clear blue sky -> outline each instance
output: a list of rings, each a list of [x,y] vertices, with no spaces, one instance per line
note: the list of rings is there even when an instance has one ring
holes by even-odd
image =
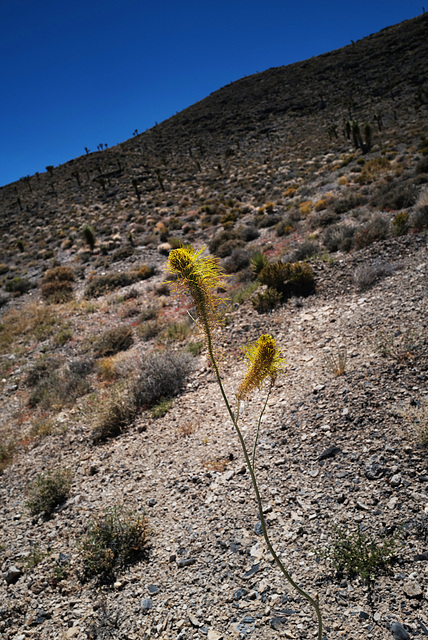
[[[47,165],[57,165],[83,154],[85,145],[93,152],[101,142],[111,146],[130,138],[135,128],[141,132],[187,107],[232,81],[268,68],[289,64],[341,47],[388,26],[421,14],[424,0],[266,0],[35,0],[0,0],[0,186],[26,175],[44,171]]]

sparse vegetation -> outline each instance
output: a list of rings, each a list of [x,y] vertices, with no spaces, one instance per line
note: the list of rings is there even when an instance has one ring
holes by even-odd
[[[189,375],[193,367],[193,359],[191,355],[183,351],[166,351],[158,350],[149,354],[141,364],[140,374],[135,383],[134,392],[138,406],[145,408],[151,407],[159,402],[162,398],[169,399],[179,394],[183,389]]]
[[[117,354],[118,352],[125,351],[131,347],[134,341],[133,332],[131,327],[124,325],[120,325],[104,331],[95,341],[94,351],[97,358],[105,358]]]
[[[127,564],[143,557],[146,551],[149,537],[149,529],[147,519],[144,513],[134,513],[118,507],[112,507],[105,510],[104,514],[89,522],[80,550],[82,559],[82,579],[96,578],[101,582],[109,583],[113,580],[117,572]]]
[[[95,417],[93,421],[91,436],[93,443],[97,444],[119,435],[133,422],[137,413],[137,406],[134,393],[129,387],[119,382],[115,387],[109,389],[108,395],[98,399],[95,408]]]
[[[331,540],[327,549],[320,554],[334,570],[344,573],[352,578],[358,575],[365,583],[370,583],[381,573],[388,570],[396,554],[399,534],[378,536],[377,538],[364,531],[360,525],[354,531],[350,532],[337,525],[332,531]]]
[[[42,514],[46,517],[49,517],[57,506],[61,505],[68,498],[71,489],[72,477],[70,470],[55,469],[39,475],[30,485],[28,489],[29,496],[27,500],[26,505],[32,515],[38,515]]]

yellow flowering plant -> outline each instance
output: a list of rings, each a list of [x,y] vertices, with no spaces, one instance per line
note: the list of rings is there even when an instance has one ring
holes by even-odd
[[[168,258],[167,269],[169,273],[175,275],[176,279],[173,283],[176,293],[185,290],[191,297],[194,307],[195,318],[203,332],[208,355],[230,418],[239,439],[255,493],[264,540],[272,557],[284,576],[294,589],[314,607],[316,613],[318,626],[318,640],[322,640],[322,620],[317,596],[312,597],[295,582],[274,549],[269,537],[259,489],[255,473],[255,457],[261,420],[267,406],[268,400],[278,376],[283,371],[285,362],[274,338],[268,334],[261,335],[256,343],[242,348],[247,362],[247,371],[239,386],[236,396],[237,410],[233,411],[222,382],[214,343],[217,330],[221,324],[218,311],[219,305],[224,301],[217,291],[226,289],[225,276],[216,257],[204,255],[204,249],[196,250],[189,246],[184,246],[171,251]],[[260,413],[251,458],[239,425],[240,409],[244,400],[256,389],[266,388],[267,392],[266,398]]]

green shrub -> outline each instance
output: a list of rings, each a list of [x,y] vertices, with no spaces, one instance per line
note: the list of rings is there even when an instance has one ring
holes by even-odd
[[[30,395],[29,402],[30,407],[38,406],[42,409],[49,410],[59,409],[74,402],[77,398],[86,394],[89,390],[89,385],[85,377],[77,373],[65,369],[60,371],[51,371],[41,378]]]
[[[122,247],[120,247],[113,252],[111,256],[111,261],[114,262],[125,260],[135,254],[135,250],[133,246],[129,244]]]
[[[288,263],[284,263],[278,261],[276,262],[268,263],[261,271],[258,278],[260,283],[276,290],[281,296],[283,300],[293,296],[306,296],[314,291],[314,279],[311,267],[306,263],[302,262]]]
[[[209,244],[209,251],[221,258],[225,258],[231,254],[233,250],[244,246],[245,242],[240,238],[238,233],[234,230],[224,230],[214,236]]]
[[[239,248],[233,250],[231,255],[225,260],[224,266],[227,273],[235,273],[244,269],[249,265],[250,260],[248,252],[245,249]]]
[[[275,308],[281,304],[282,298],[281,294],[277,290],[273,288],[269,288],[264,292],[260,292],[252,299],[252,303],[254,307],[258,313],[265,313],[271,311]]]
[[[342,198],[337,200],[334,205],[334,213],[339,214],[345,213],[361,205],[362,203],[362,195],[355,193],[351,193],[346,196]]]
[[[29,497],[26,504],[32,515],[36,515],[43,514],[47,517],[52,514],[55,508],[67,500],[70,493],[72,478],[70,470],[64,470],[58,469],[56,470],[51,470],[38,476],[28,489]]]
[[[195,357],[199,356],[203,352],[205,344],[204,341],[200,340],[201,341],[192,341],[188,343],[186,347],[186,351],[190,353],[191,355]]]
[[[392,223],[393,231],[393,235],[398,236],[405,235],[409,228],[409,212],[403,211],[396,214],[393,219]]]
[[[360,576],[363,581],[367,583],[371,582],[377,575],[386,570],[393,560],[396,550],[399,535],[381,536],[377,539],[373,536],[363,532],[359,525],[355,532],[349,532],[340,527],[334,527],[330,544],[327,550],[321,554],[331,567],[337,571],[344,572],[350,577]]]
[[[102,582],[112,582],[119,569],[137,559],[142,557],[147,548],[149,533],[147,519],[144,513],[137,514],[125,511],[121,508],[113,507],[105,511],[103,515],[94,520],[90,521],[84,538],[80,548],[83,566],[83,579],[90,579],[95,577]]]
[[[114,327],[103,332],[97,339],[95,343],[95,354],[97,358],[101,358],[111,356],[121,351],[125,351],[131,347],[134,341],[132,327],[121,325],[120,326]]]
[[[250,268],[252,273],[256,276],[258,276],[266,265],[268,264],[268,260],[264,253],[260,250],[256,250],[252,255],[250,261]]]
[[[26,293],[34,286],[32,282],[25,278],[19,277],[21,276],[17,276],[9,280],[7,280],[4,286],[4,288],[7,292],[16,294],[20,295]]]
[[[173,404],[172,399],[161,398],[159,402],[151,408],[151,413],[154,419],[162,418],[171,408]]]
[[[144,408],[148,408],[159,402],[161,398],[170,398],[177,395],[183,390],[189,375],[194,365],[192,356],[184,352],[162,351],[158,350],[148,355],[141,365],[140,375],[135,383],[134,391],[137,405]]]
[[[85,242],[89,247],[91,251],[93,251],[96,241],[95,234],[91,226],[87,224],[85,224],[82,228],[82,235]]]
[[[358,249],[366,247],[378,241],[385,239],[389,236],[390,228],[389,220],[380,214],[375,214],[365,225],[356,230],[354,238],[354,246]]]

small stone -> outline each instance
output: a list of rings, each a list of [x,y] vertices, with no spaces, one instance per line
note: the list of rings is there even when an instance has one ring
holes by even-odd
[[[239,600],[245,596],[248,592],[248,590],[244,588],[239,588],[233,595],[233,596],[235,600]]]
[[[148,505],[149,507],[153,507],[155,506],[157,501],[155,501],[157,500],[153,498],[148,501]]]
[[[260,568],[260,563],[258,563],[254,565],[243,575],[243,579],[246,580],[250,578],[258,572]]]
[[[275,617],[270,620],[270,625],[274,630],[278,631],[281,629],[283,622],[283,618],[279,617]]]
[[[402,480],[402,479],[400,474],[395,474],[391,477],[390,482],[391,487],[397,487],[401,484]]]
[[[196,563],[196,559],[194,558],[189,558],[185,559],[179,560],[177,562],[177,566],[178,568],[182,568],[190,566]]]
[[[340,448],[334,445],[328,448],[319,456],[318,460],[320,461],[331,458],[335,456],[342,451],[341,450]]]
[[[370,480],[375,480],[381,478],[384,474],[385,470],[384,469],[379,463],[375,461],[372,461],[366,466],[365,471],[365,477]]]
[[[80,634],[80,628],[76,626],[73,626],[66,630],[66,631],[64,635],[66,639],[73,638]]]
[[[260,521],[259,521],[255,524],[254,529],[254,533],[257,535],[262,535],[263,533],[262,526]]]
[[[5,580],[8,585],[16,583],[22,575],[22,570],[13,565],[9,569],[6,573]]]
[[[196,628],[198,628],[202,625],[201,624],[197,618],[194,615],[190,614],[189,615],[189,620],[192,626]]]
[[[213,629],[209,629],[208,632],[207,636],[208,640],[223,640],[223,634]]]
[[[148,599],[144,599],[141,604],[141,607],[143,611],[148,611],[152,609],[154,605],[153,602],[154,601],[150,598],[146,598]]]
[[[410,636],[409,634],[399,622],[396,622],[392,624],[391,629],[393,633],[395,640],[410,640]]]
[[[358,616],[360,620],[367,620],[371,617],[366,612],[362,611],[360,611],[359,616]]]
[[[147,588],[148,592],[152,595],[156,594],[161,590],[156,585],[150,584]]]
[[[356,508],[360,510],[367,511],[369,511],[370,510],[369,506],[362,502],[363,501],[357,500],[356,504]]]
[[[407,582],[403,585],[403,589],[406,594],[409,598],[417,598],[421,597],[423,593],[421,588],[419,584],[415,581],[412,580]]]

